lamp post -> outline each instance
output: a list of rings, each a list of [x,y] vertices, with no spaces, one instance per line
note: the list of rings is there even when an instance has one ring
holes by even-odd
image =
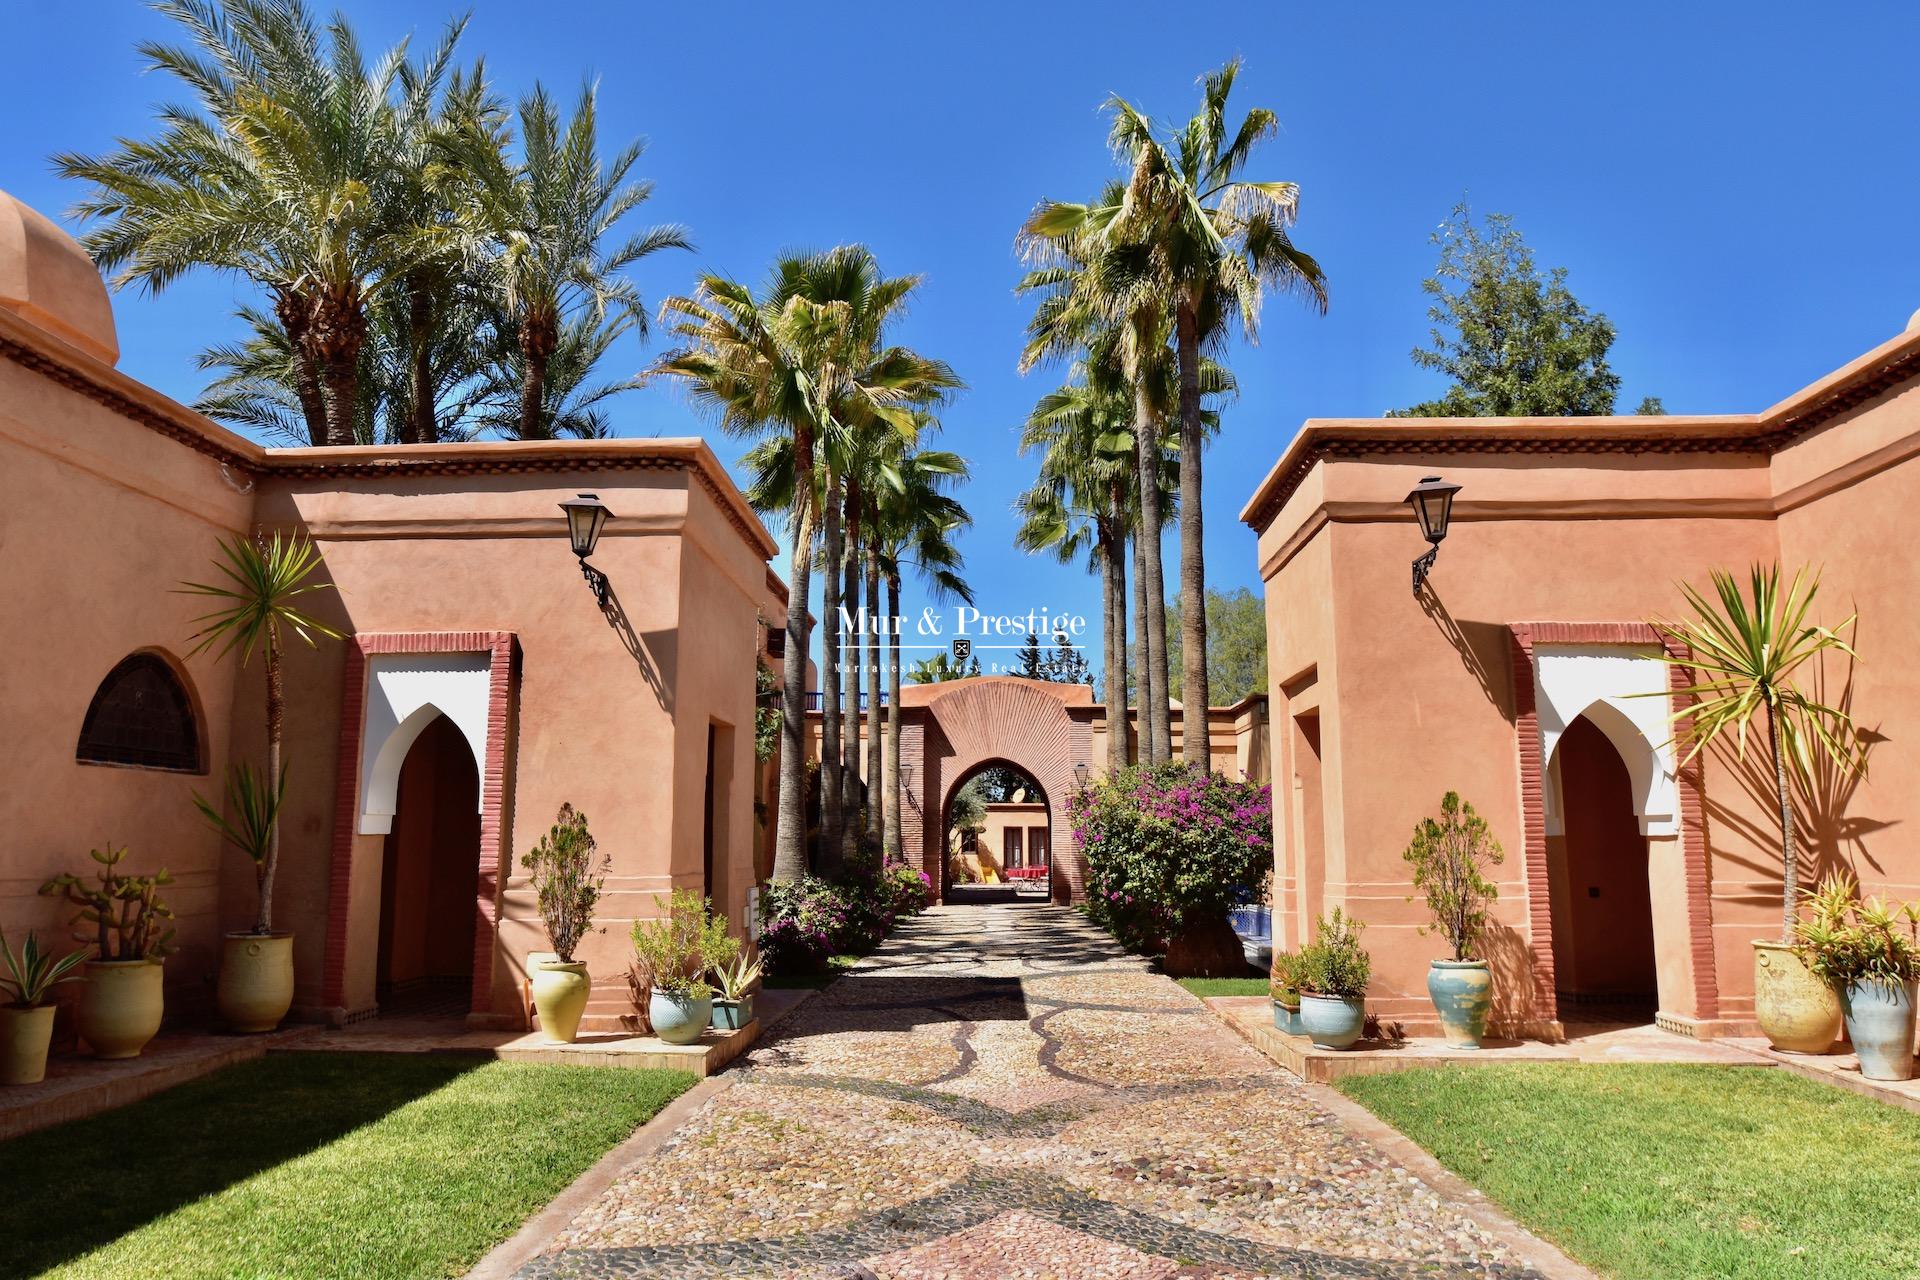
[[[578,559],[582,573],[602,608],[606,608],[610,589],[609,580],[604,573],[588,563],[588,557],[593,553],[602,530],[611,514],[610,510],[594,493],[581,493],[574,499],[559,504],[566,516],[572,551]]]
[[[1429,545],[1428,550],[1412,562],[1412,593],[1418,597],[1437,559],[1438,546],[1447,536],[1454,496],[1460,491],[1461,486],[1445,482],[1438,476],[1427,476],[1408,494],[1406,500],[1413,509],[1422,533]]]

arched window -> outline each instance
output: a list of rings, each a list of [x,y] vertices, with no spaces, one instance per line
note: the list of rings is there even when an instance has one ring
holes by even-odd
[[[143,652],[126,657],[110,672],[96,691],[83,722],[75,757],[82,762],[190,772],[202,771],[199,734],[189,694],[169,664],[156,654]]]

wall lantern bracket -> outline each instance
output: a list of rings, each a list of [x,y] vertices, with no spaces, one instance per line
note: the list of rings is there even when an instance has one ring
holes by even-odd
[[[593,493],[580,493],[574,499],[559,504],[566,516],[571,547],[578,560],[582,573],[602,610],[607,607],[610,595],[610,582],[606,574],[588,562],[596,547],[600,534],[611,514],[610,509]]]
[[[1412,591],[1416,598],[1420,596],[1436,562],[1439,544],[1447,537],[1453,501],[1461,486],[1448,483],[1437,475],[1424,477],[1407,496],[1406,500],[1413,510],[1423,536],[1430,545],[1426,551],[1412,562]]]

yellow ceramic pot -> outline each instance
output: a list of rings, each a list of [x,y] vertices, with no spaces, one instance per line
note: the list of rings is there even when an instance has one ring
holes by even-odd
[[[1830,984],[1813,973],[1793,947],[1776,940],[1756,940],[1755,946],[1755,1012],[1760,1028],[1774,1048],[1788,1052],[1826,1054],[1840,1036],[1843,1023],[1841,1000]]]
[[[294,993],[293,936],[290,932],[266,935],[239,933],[224,936],[217,988],[217,1007],[229,1030],[245,1033],[269,1032],[276,1029],[290,1008]]]
[[[86,964],[86,983],[78,1014],[78,1032],[100,1059],[123,1059],[137,1056],[158,1031],[163,1015],[164,967],[159,960],[95,961]]]
[[[57,1007],[50,1004],[30,1008],[0,1007],[0,1085],[21,1085],[37,1083],[44,1079],[45,1071]]]
[[[591,984],[586,965],[580,962],[563,962],[556,959],[536,963],[532,977],[532,996],[541,1029],[548,1040],[557,1043],[570,1043],[574,1041],[591,992]]]

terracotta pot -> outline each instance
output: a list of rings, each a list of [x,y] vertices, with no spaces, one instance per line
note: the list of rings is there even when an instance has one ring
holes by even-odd
[[[1843,1013],[1840,998],[1831,985],[1811,971],[1795,948],[1776,940],[1755,940],[1755,1014],[1761,1030],[1776,1050],[1819,1055],[1829,1052],[1842,1031]]]
[[[218,1011],[230,1030],[245,1034],[275,1031],[290,1009],[294,993],[293,937],[291,933],[260,934],[236,933],[224,935],[216,995]]]
[[[591,994],[591,982],[585,962],[561,962],[558,958],[536,963],[532,977],[532,997],[542,1032],[550,1042],[571,1044],[577,1037],[579,1025]]]
[[[1430,963],[1427,983],[1431,999],[1439,1016],[1445,1041],[1451,1048],[1480,1049],[1491,1008],[1491,977],[1487,962],[1475,960],[1459,961],[1435,960]]]
[[[0,1085],[24,1085],[43,1081],[56,1013],[56,1006],[48,1004],[29,1008],[0,1007]]]
[[[159,1030],[164,1008],[164,966],[160,960],[94,961],[85,964],[86,981],[78,1012],[78,1032],[99,1059],[123,1059],[136,1057]]]

